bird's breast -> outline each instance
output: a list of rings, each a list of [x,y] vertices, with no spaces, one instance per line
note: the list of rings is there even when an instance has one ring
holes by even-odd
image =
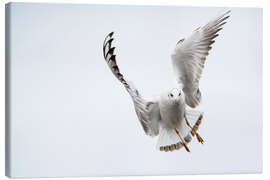
[[[160,111],[161,115],[161,124],[163,127],[171,129],[179,127],[184,118],[184,106],[181,106],[181,104],[176,104],[178,105],[168,105],[165,107],[161,107]]]

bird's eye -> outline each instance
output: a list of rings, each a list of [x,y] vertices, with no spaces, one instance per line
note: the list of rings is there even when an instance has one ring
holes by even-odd
[[[173,97],[173,94],[171,93],[168,95],[171,97]]]
[[[181,92],[180,92],[178,96],[182,95],[181,94]]]

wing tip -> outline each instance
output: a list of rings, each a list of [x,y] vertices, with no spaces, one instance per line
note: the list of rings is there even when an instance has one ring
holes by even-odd
[[[114,31],[113,31],[108,34],[111,38],[113,36],[114,32]]]
[[[224,12],[221,17],[225,19],[224,20],[228,19],[231,15],[231,10],[230,9],[226,11],[225,10],[225,14]]]
[[[230,9],[226,11],[225,14],[227,14],[231,13],[231,9]]]
[[[229,9],[223,13],[222,14],[223,17],[227,15],[230,16],[231,10],[232,9]]]
[[[129,86],[124,77],[120,72],[119,68],[116,61],[116,55],[114,53],[116,48],[115,47],[111,47],[112,43],[113,39],[114,41],[113,34],[114,36],[114,31],[112,31],[106,36],[103,45],[103,52],[104,58],[108,65],[111,70],[118,80],[127,88]],[[111,56],[108,56],[109,55]]]

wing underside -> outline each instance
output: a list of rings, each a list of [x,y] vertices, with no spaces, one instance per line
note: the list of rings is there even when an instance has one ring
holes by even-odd
[[[222,28],[229,16],[230,11],[227,12],[216,18],[212,20],[204,26],[196,29],[189,37],[178,42],[172,56],[173,69],[177,79],[177,83],[181,86],[185,94],[185,98],[186,102],[189,106],[193,108],[200,104],[201,97],[201,93],[199,89],[199,83],[205,63],[206,57],[209,53],[212,48],[212,44],[215,42],[215,38],[219,35],[218,33]]]
[[[114,32],[111,32],[111,33],[107,35],[104,41],[103,46],[103,54],[106,61],[109,67],[114,75],[124,86],[128,92],[131,97],[134,104],[135,110],[139,120],[146,134],[152,136],[158,135],[159,131],[159,127],[158,122],[160,118],[158,103],[151,101],[147,101],[141,96],[139,92],[135,87],[132,82],[127,81],[124,77],[119,68],[117,64],[116,57],[114,53],[115,47],[112,47],[113,36]]]

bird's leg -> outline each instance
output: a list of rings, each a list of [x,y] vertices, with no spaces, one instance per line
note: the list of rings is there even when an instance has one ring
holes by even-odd
[[[187,119],[186,115],[184,115],[184,116],[187,126],[191,128],[191,132],[192,136],[196,135],[197,140],[201,143],[202,143],[203,145],[204,141],[202,138],[197,132],[199,126],[203,117],[201,114],[198,119],[198,120],[193,127],[191,126]]]
[[[190,151],[186,143],[180,134],[180,133],[175,127],[175,130],[180,139],[182,144],[185,148],[187,152],[191,152]]]
[[[184,115],[184,116],[187,126],[191,128],[192,130],[192,127],[188,121],[186,117],[186,115]]]

